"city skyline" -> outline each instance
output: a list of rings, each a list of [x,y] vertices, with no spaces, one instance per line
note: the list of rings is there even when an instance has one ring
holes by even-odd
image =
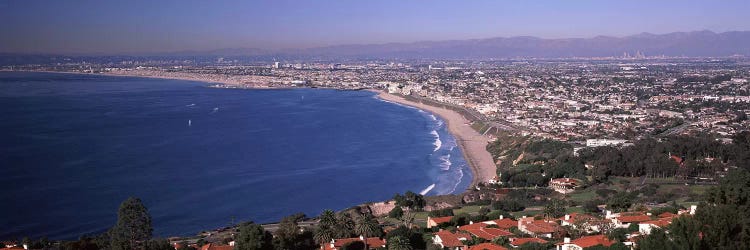
[[[654,3],[639,1],[601,3],[592,1],[528,3],[514,2],[484,2],[459,3],[448,1],[422,2],[397,2],[393,1],[359,2],[326,1],[320,2],[256,2],[250,3],[229,1],[213,2],[209,5],[192,2],[74,2],[10,1],[0,3],[0,21],[7,24],[0,28],[0,53],[74,53],[85,54],[108,53],[144,53],[231,48],[290,49],[352,44],[405,43],[423,41],[460,40],[499,37],[531,36],[543,38],[588,38],[598,36],[622,37],[646,32],[657,34],[703,30],[718,32],[750,30],[750,23],[742,11],[750,5],[745,1],[670,1]]]

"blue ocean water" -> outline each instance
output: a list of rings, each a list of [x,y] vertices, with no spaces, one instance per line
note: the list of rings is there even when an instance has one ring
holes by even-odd
[[[424,111],[380,100],[372,92],[311,89],[272,90],[246,90],[206,88],[204,83],[187,81],[67,74],[0,72],[0,189],[0,239],[45,236],[54,239],[73,239],[82,235],[102,232],[114,224],[119,203],[131,195],[141,198],[152,214],[156,236],[189,235],[242,221],[271,222],[299,211],[313,217],[325,209],[339,210],[366,202],[384,200],[409,190],[430,195],[462,192],[470,183],[471,175],[454,138],[447,132],[443,121]]]

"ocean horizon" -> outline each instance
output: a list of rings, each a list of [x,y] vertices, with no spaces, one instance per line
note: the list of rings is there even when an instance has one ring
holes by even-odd
[[[46,237],[53,239],[75,239],[82,235],[101,233],[116,223],[119,203],[131,196],[140,197],[151,213],[156,237],[187,236],[245,221],[264,223],[277,221],[285,216],[300,212],[312,217],[327,209],[340,210],[364,203],[391,199],[394,194],[409,191],[431,195],[461,193],[470,185],[472,174],[454,138],[447,130],[443,120],[429,112],[380,99],[373,92],[320,89],[253,90],[207,88],[208,83],[190,81],[95,75],[24,72],[0,72],[0,139],[3,143],[0,153],[0,176],[5,177],[0,196],[6,203],[0,210],[1,238]]]

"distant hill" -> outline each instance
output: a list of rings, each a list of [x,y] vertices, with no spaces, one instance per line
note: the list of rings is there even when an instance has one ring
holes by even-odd
[[[341,45],[301,49],[292,49],[276,50],[253,48],[229,48],[206,51],[181,51],[139,54],[130,56],[204,57],[246,57],[255,60],[326,59],[486,59],[514,58],[518,57],[531,58],[609,57],[614,56],[622,56],[625,52],[634,57],[638,52],[646,56],[720,57],[737,55],[750,56],[750,31],[737,31],[718,33],[707,31],[695,31],[693,32],[677,32],[665,34],[656,34],[644,33],[622,37],[599,36],[591,38],[578,38],[546,39],[528,36],[462,40],[430,41],[407,43],[366,44]],[[39,55],[0,53],[0,63],[15,62]],[[87,56],[104,56],[102,54]]]
[[[744,55],[750,55],[750,31],[741,31],[718,33],[707,31],[698,31],[694,32],[678,32],[658,35],[647,33],[623,37],[598,36],[593,38],[545,39],[534,37],[520,37],[441,41],[432,41],[409,43],[399,43],[360,45],[345,45],[306,49],[296,52],[307,56],[326,57],[361,57],[384,58],[460,58],[471,59],[494,58],[529,57],[554,58],[622,56],[624,52],[634,56],[638,51],[647,56],[663,55],[668,56],[681,56],[698,57]]]

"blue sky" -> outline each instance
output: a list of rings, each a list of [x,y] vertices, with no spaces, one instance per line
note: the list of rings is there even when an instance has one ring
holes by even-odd
[[[218,49],[223,48],[300,48],[342,44],[378,43],[519,36],[526,35],[546,38],[589,37],[600,35],[623,36],[644,32],[665,33],[680,31],[711,30],[716,32],[750,30],[750,0],[697,1],[685,0],[644,1],[640,0],[620,1],[589,0],[523,1],[478,0],[470,1],[381,0],[361,1],[348,0],[246,1],[114,1],[62,1],[10,0],[0,2],[0,52],[103,53],[123,53]]]

